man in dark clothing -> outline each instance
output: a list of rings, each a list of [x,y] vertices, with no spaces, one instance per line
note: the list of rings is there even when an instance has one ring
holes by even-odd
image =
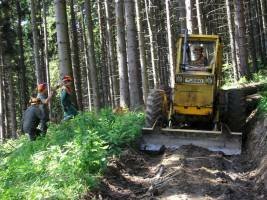
[[[23,124],[23,130],[24,132],[29,134],[29,137],[31,141],[37,140],[36,139],[36,137],[40,136],[42,131],[39,129],[37,129],[38,126],[41,121],[41,123],[45,123],[44,121],[46,120],[44,115],[43,114],[43,113],[39,107],[40,103],[41,105],[41,100],[38,98],[31,98],[30,103],[31,104],[26,110],[23,115],[22,126]]]
[[[47,84],[45,83],[40,83],[37,88],[38,92],[37,97],[38,98],[41,100],[41,104],[39,106],[45,119],[41,122],[41,127],[40,127],[43,133],[46,133],[47,129],[48,128],[47,123],[49,120],[49,114],[48,105],[51,100],[51,99],[53,95],[53,91],[49,96],[47,93]]]

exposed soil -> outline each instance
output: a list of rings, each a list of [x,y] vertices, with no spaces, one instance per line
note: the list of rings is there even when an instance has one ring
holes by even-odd
[[[209,151],[205,149],[190,145],[181,147],[180,149],[173,151],[165,151],[163,155],[150,155],[131,149],[125,150],[119,159],[111,159],[104,177],[98,190],[92,193],[88,194],[87,199],[156,199],[205,200],[217,199],[220,200],[256,200],[267,199],[267,124],[267,120],[262,119],[257,122],[249,122],[250,130],[247,134],[247,139],[245,144],[244,153],[240,156],[226,156],[219,153]]]

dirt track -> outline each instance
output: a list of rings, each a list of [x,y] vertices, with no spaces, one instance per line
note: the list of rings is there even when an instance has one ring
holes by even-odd
[[[106,174],[98,190],[87,197],[91,199],[157,199],[204,200],[216,199],[223,200],[256,200],[267,199],[267,177],[266,172],[267,164],[266,153],[267,145],[266,138],[262,139],[262,134],[267,134],[267,129],[262,120],[248,135],[249,144],[245,144],[252,149],[249,155],[245,153],[241,156],[227,156],[217,153],[211,152],[205,149],[189,145],[181,148],[175,151],[167,151],[162,155],[148,155],[138,151],[131,149],[124,151],[120,158],[110,160]],[[260,137],[255,137],[256,133]],[[263,144],[263,148],[258,146]]]

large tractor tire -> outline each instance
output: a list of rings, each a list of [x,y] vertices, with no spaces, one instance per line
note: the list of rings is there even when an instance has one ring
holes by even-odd
[[[146,109],[146,127],[150,128],[154,125],[156,121],[158,122],[157,125],[164,126],[167,124],[167,118],[166,113],[164,110],[164,97],[165,93],[164,90],[157,89],[153,89],[149,95],[148,94]]]
[[[228,93],[228,97],[227,114],[226,119],[227,117],[227,124],[232,132],[241,132],[243,131],[246,120],[246,104],[243,91],[241,90],[236,89],[234,90],[230,90]]]

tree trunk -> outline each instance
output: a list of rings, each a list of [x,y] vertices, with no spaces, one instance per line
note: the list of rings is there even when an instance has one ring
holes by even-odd
[[[149,17],[149,9],[148,0],[145,0],[145,8],[147,24],[148,28],[149,36],[150,47],[151,59],[152,68],[153,78],[154,88],[158,88],[159,84],[158,68],[157,63],[155,58],[156,56],[155,48],[154,43],[154,37],[152,27],[151,21]]]
[[[86,76],[86,81],[88,100],[88,107],[89,111],[92,111],[92,107],[91,90],[90,92],[91,86],[90,76],[89,65],[88,52],[87,48],[88,44],[87,41],[85,25],[84,21],[84,16],[83,12],[84,8],[85,7],[81,6],[81,11],[82,15],[81,19],[82,23],[82,40],[84,51],[84,57]]]
[[[79,54],[78,37],[76,22],[76,18],[74,8],[74,0],[70,0],[70,7],[71,21],[72,39],[72,48],[73,54],[72,58],[74,81],[76,91],[77,99],[77,103],[79,110],[83,110],[82,97],[81,81],[80,64]]]
[[[197,16],[198,28],[199,34],[203,34],[203,24],[202,15],[202,11],[200,3],[200,0],[196,0],[196,6]]]
[[[104,1],[105,5],[105,10],[107,26],[106,29],[107,27],[108,45],[108,52],[110,60],[110,64],[112,80],[113,92],[115,106],[118,106],[119,104],[118,93],[118,87],[117,72],[115,58],[113,45],[112,30],[111,22],[110,9],[109,1],[107,0]]]
[[[144,31],[143,28],[140,13],[140,4],[139,0],[135,0],[136,16],[137,27],[138,35],[139,48],[140,58],[141,69],[142,81],[143,100],[146,104],[146,100],[148,95],[148,88],[147,71],[147,65],[145,49]]]
[[[7,83],[9,95],[8,93],[8,108],[10,115],[9,113],[10,120],[9,118],[10,124],[11,132],[10,136],[13,138],[17,138],[17,129],[16,112],[16,108],[15,101],[16,97],[14,95],[13,81],[12,70],[12,66],[11,68],[10,63],[11,65],[9,55],[7,55],[5,61],[4,60],[5,69],[7,73]]]
[[[98,84],[97,79],[97,75],[95,59],[94,43],[94,39],[93,30],[94,28],[92,20],[91,11],[91,1],[89,0],[85,0],[85,15],[87,20],[88,38],[88,50],[89,56],[88,54],[89,60],[89,67],[91,83],[93,91],[93,98],[94,108],[98,111],[100,107],[99,96]]]
[[[107,53],[105,31],[105,24],[103,11],[101,5],[101,0],[99,0],[97,1],[98,11],[99,30],[99,38],[101,51],[100,60],[100,65],[102,69],[101,71],[102,75],[102,79],[101,79],[103,90],[103,102],[105,106],[111,106],[111,95],[109,87],[110,89],[111,78],[109,77],[107,61]]]
[[[35,70],[36,74],[37,84],[39,84],[44,82],[42,70],[41,66],[40,55],[40,47],[38,34],[38,30],[36,18],[36,9],[35,0],[31,0],[31,21],[32,25],[33,43],[34,52]]]
[[[256,37],[257,35],[256,40],[256,42],[258,46],[258,51],[261,62],[265,63],[264,49],[263,47],[261,37],[262,39],[261,33],[260,22],[259,24],[260,19],[260,15],[258,7],[257,2],[254,1],[256,0],[254,0],[252,5],[254,9],[255,15],[253,22],[255,25],[255,30],[257,34]]]
[[[44,35],[44,54],[45,60],[44,58],[45,63],[46,75],[47,85],[48,91],[48,95],[50,95],[51,91],[50,76],[49,63],[48,46],[48,40],[47,25],[47,21],[46,14],[47,16],[46,0],[43,0],[43,19],[44,31],[43,29]],[[51,120],[52,116],[52,112],[51,108],[52,108],[51,102],[50,100],[48,104],[49,110],[49,117]]]
[[[5,126],[4,133],[4,138],[10,138],[11,136],[10,132],[11,134],[10,124],[8,119],[10,118],[9,115],[10,114],[9,111],[8,100],[9,102],[8,95],[8,87],[7,80],[6,80],[8,75],[5,69],[4,70],[5,66],[3,64],[3,76],[4,74],[3,87],[4,88],[3,91],[4,95],[3,96],[3,103],[4,101],[3,109],[4,117],[3,115],[4,121],[4,128]]]
[[[137,79],[138,81],[138,67],[139,67],[138,63],[138,59],[137,38],[137,33],[135,24],[134,13],[134,2],[131,0],[125,0],[125,5],[124,3],[125,9],[126,26],[127,48],[127,52],[128,70],[129,80],[130,100],[130,105],[131,109],[139,108],[138,107],[142,104],[139,91],[138,84]]]
[[[159,77],[160,85],[164,85],[165,86],[169,85],[169,83],[170,75],[168,74],[169,70],[168,68],[169,62],[168,57],[166,52],[168,43],[168,38],[166,37],[167,33],[166,28],[167,27],[165,22],[166,22],[163,17],[166,16],[164,12],[166,7],[165,2],[166,1],[153,1],[154,4],[150,4],[151,15],[149,16],[154,19],[152,24],[156,28],[154,28],[153,32],[156,33],[154,38],[155,38],[154,44],[155,48],[157,65],[158,66],[157,71],[159,71]],[[158,17],[158,13],[163,13],[159,15],[162,17]]]
[[[185,0],[186,12],[186,24],[188,31],[189,34],[192,34],[193,32],[193,26],[192,11],[192,5],[191,0]]]
[[[23,39],[23,35],[21,23],[22,19],[21,9],[19,0],[17,0],[16,3],[18,19],[18,23],[17,28],[19,44],[19,64],[18,62],[19,70],[19,76],[18,76],[20,81],[19,82],[21,94],[21,113],[25,110],[26,110],[27,105],[27,101],[26,97],[28,96],[27,82],[26,75],[26,67],[24,61],[24,52]]]
[[[70,44],[69,39],[68,26],[66,8],[66,1],[64,0],[54,0],[55,6],[56,23],[57,41],[59,58],[59,62],[60,76],[61,80],[66,74],[73,77],[73,73],[72,69],[70,51]],[[73,100],[75,105],[77,105],[76,97],[76,93],[74,92],[73,93]],[[72,85],[73,91],[76,91],[73,82]]]
[[[127,63],[126,47],[125,34],[124,18],[123,11],[123,1],[121,0],[116,0],[115,3],[116,20],[117,34],[117,56],[119,69],[120,85],[120,106],[123,107],[130,107],[129,90],[128,74]]]
[[[40,66],[42,77],[43,82],[47,82],[46,77],[45,59],[44,44],[44,33],[42,29],[43,28],[42,26],[43,22],[42,15],[42,0],[39,0],[35,3],[37,4],[36,15],[37,24],[40,24],[36,27],[38,27],[38,31],[39,47],[40,62]]]
[[[168,41],[169,56],[169,60],[170,70],[169,68],[170,76],[170,82],[171,88],[174,88],[175,83],[175,79],[174,64],[174,60],[173,45],[172,32],[171,27],[170,14],[169,9],[170,11],[169,4],[169,0],[165,0],[166,10],[167,25]]]
[[[3,82],[3,59],[2,42],[2,34],[0,29],[0,143],[2,143],[4,139],[4,117],[3,113],[4,109],[3,107],[4,103],[3,98],[3,90],[4,90],[2,82]]]
[[[263,29],[264,33],[265,47],[267,46],[266,44],[267,40],[267,4],[266,0],[260,0],[261,8],[262,15]]]
[[[259,23],[261,43],[262,49],[263,59],[262,61],[265,65],[266,61],[266,45],[264,25],[264,17],[259,17],[258,19]],[[263,15],[262,11],[261,2],[260,0],[257,0],[257,3],[255,3],[259,5],[257,6],[258,10],[259,16],[262,16]]]
[[[229,0],[226,0],[225,3],[226,3],[227,17],[228,29],[230,41],[231,52],[232,62],[232,67],[234,76],[234,80],[237,81],[239,78],[237,71],[237,67],[236,54],[236,50],[234,37],[233,24],[231,14],[231,8]]]
[[[247,52],[246,45],[245,32],[245,28],[244,13],[243,4],[242,0],[234,0],[235,16],[236,37],[236,48],[237,66],[238,72],[240,76],[241,77],[250,75],[249,74],[248,69]]]
[[[255,34],[254,29],[254,25],[252,21],[252,13],[253,13],[252,9],[251,0],[248,0],[248,20],[247,20],[249,23],[248,27],[249,37],[249,50],[252,62],[252,67],[253,73],[256,73],[258,70],[257,61],[257,57],[255,44],[254,35]]]

